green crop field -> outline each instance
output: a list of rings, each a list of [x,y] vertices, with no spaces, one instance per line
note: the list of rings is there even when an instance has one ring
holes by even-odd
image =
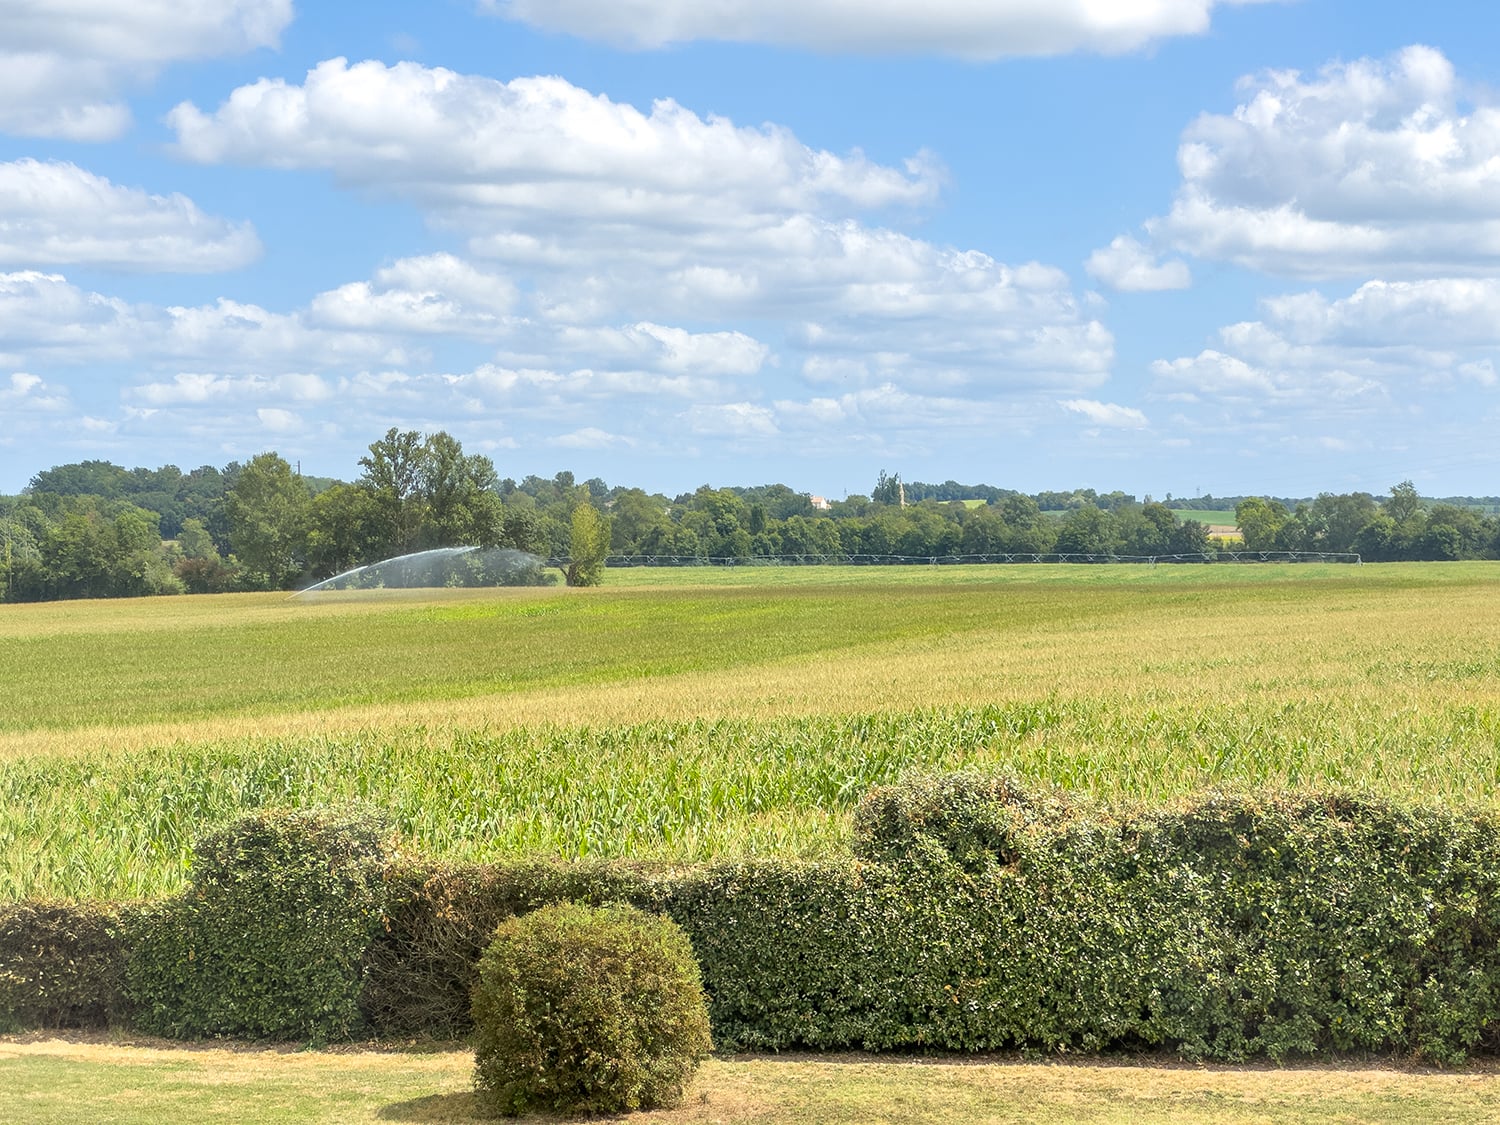
[[[1235,512],[1231,510],[1207,510],[1171,509],[1180,520],[1192,520],[1209,525],[1223,525],[1234,526],[1237,522]]]
[[[1028,775],[1103,794],[1166,798],[1216,784],[1345,785],[1435,802],[1494,802],[1500,775],[1500,616],[1493,609],[1500,564],[1349,566],[762,568],[610,571],[604,588],[233,596],[0,606],[0,897],[152,895],[180,885],[192,839],[252,806],[366,800],[387,808],[410,850],[451,857],[625,855],[673,861],[752,853],[811,854],[844,847],[849,812],[866,788],[912,769],[1006,764]]]

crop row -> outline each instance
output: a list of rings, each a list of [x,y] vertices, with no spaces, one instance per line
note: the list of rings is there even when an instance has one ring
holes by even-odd
[[[756,855],[813,856],[845,849],[850,810],[866,790],[916,770],[996,767],[1108,798],[1167,799],[1215,786],[1339,787],[1427,802],[1488,803],[1500,784],[1500,710],[1474,705],[1403,709],[1366,703],[1240,701],[1220,706],[1102,696],[843,716],[702,720],[602,726],[538,726],[498,731],[383,727],[355,734],[243,739],[78,755],[27,756],[0,762],[0,901],[51,897],[122,898],[168,893],[184,883],[194,838],[248,810],[362,801],[385,810],[406,846],[426,856],[471,861],[523,856],[628,857],[688,861]]]

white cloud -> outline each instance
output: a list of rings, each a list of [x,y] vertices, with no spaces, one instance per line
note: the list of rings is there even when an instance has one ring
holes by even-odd
[[[537,27],[630,47],[646,48],[699,39],[762,43],[819,50],[904,54],[931,53],[974,59],[1057,54],[1080,50],[1116,53],[1133,50],[1160,38],[1206,32],[1216,0],[1082,0],[1065,4],[1043,0],[932,0],[918,5],[906,0],[481,0],[482,7]]]
[[[196,360],[240,371],[280,367],[297,368],[377,362],[404,363],[409,357],[401,347],[378,335],[321,329],[307,324],[300,313],[274,313],[256,305],[221,298],[212,305],[159,307],[133,304],[74,286],[62,275],[31,270],[0,274],[0,336],[9,348],[56,363],[129,362],[141,368]]]
[[[775,436],[778,432],[773,412],[768,407],[748,402],[738,402],[719,405],[695,404],[681,416],[690,431],[699,435],[729,438],[762,438]]]
[[[302,418],[295,413],[281,408],[257,408],[256,415],[262,426],[271,433],[282,434],[295,433],[303,428]]]
[[[184,102],[168,114],[180,154],[198,162],[328,169],[345,185],[376,187],[459,217],[468,212],[521,215],[561,213],[632,225],[715,226],[743,215],[852,206],[860,209],[927,202],[938,190],[941,175],[926,157],[916,157],[902,170],[876,165],[857,152],[844,156],[805,147],[785,128],[739,128],[723,117],[702,118],[670,99],[656,101],[648,114],[553,77],[527,77],[506,82],[405,62],[389,66],[371,60],[352,65],[339,57],[316,65],[301,87],[270,78],[236,89],[212,115]]]
[[[561,328],[555,336],[555,350],[591,356],[596,360],[672,374],[743,376],[756,374],[766,362],[770,348],[742,332],[693,333],[681,328],[641,322],[627,327]]]
[[[69,407],[69,396],[64,389],[49,386],[38,376],[24,372],[13,372],[5,383],[0,383],[0,406],[7,412],[19,414],[25,412],[57,412]]]
[[[1152,364],[1158,392],[1177,400],[1219,399],[1316,408],[1321,405],[1381,404],[1418,391],[1429,393],[1463,382],[1489,385],[1500,350],[1500,280],[1458,278],[1408,282],[1371,281],[1342,298],[1330,299],[1317,290],[1280,296],[1261,301],[1262,319],[1231,324],[1219,330],[1217,345],[1192,356]]]
[[[83,141],[100,141],[120,135],[130,124],[130,112],[117,98],[124,89],[150,81],[161,66],[176,61],[216,57],[274,45],[294,14],[292,0],[68,0],[0,0],[0,131],[33,136],[54,136]]]
[[[120,186],[69,163],[24,159],[0,165],[0,265],[88,265],[114,269],[157,272],[204,272],[237,268],[259,257],[260,244],[251,225],[205,215],[191,200],[179,194],[163,196]]]
[[[1191,285],[1191,273],[1186,263],[1178,259],[1163,262],[1137,240],[1129,236],[1118,236],[1106,247],[1095,250],[1085,264],[1089,274],[1115,290],[1131,292],[1184,289]]]
[[[171,113],[180,153],[194,160],[326,169],[348,186],[412,201],[437,225],[467,235],[470,254],[502,264],[521,291],[498,361],[513,369],[552,369],[560,353],[578,369],[691,376],[751,374],[780,358],[747,333],[662,326],[719,325],[748,317],[785,325],[795,358],[869,365],[872,383],[892,381],[920,391],[964,385],[982,396],[1089,389],[1103,381],[1113,360],[1113,339],[1100,323],[1082,312],[1063,271],[1039,264],[1006,265],[979,251],[940,246],[856,217],[867,210],[925,203],[935,198],[943,177],[930,158],[919,155],[901,169],[810,148],[780,126],[747,128],[661,100],[646,113],[551,78],[522,78],[506,83],[413,64],[348,63],[338,58],[313,68],[301,86],[268,79],[236,90],[211,114],[185,103]],[[380,283],[343,286],[317,299],[312,322],[375,331],[381,324],[465,331],[464,308],[447,284]]]
[[[1073,399],[1059,402],[1060,406],[1071,412],[1082,416],[1094,425],[1115,428],[1140,429],[1148,426],[1149,422],[1145,414],[1139,409],[1087,399]]]
[[[1366,348],[1411,347],[1446,349],[1474,346],[1500,346],[1500,279],[1441,278],[1407,282],[1375,280],[1364,284],[1348,297],[1331,301],[1316,291],[1269,299],[1262,303],[1268,318],[1290,341]]]
[[[516,303],[516,287],[509,279],[480,270],[450,254],[434,254],[423,257],[402,259],[378,271],[373,282],[354,282],[314,296],[309,309],[313,323],[328,327],[391,333],[460,334],[484,337],[505,333],[509,327],[508,315]]]
[[[592,450],[615,448],[631,448],[637,444],[634,440],[611,433],[595,427],[588,427],[553,438],[549,444],[559,448]]]
[[[1273,71],[1243,82],[1245,99],[1230,115],[1204,114],[1186,130],[1177,156],[1183,181],[1169,215],[1146,223],[1155,244],[1272,273],[1310,277],[1488,274],[1500,266],[1500,107],[1491,98],[1465,106],[1456,72],[1445,56],[1431,47],[1411,46],[1386,59],[1329,64],[1310,80],[1295,71]]]
[[[328,380],[317,375],[305,374],[230,376],[200,373],[178,373],[170,381],[140,384],[129,389],[129,397],[157,406],[196,405],[229,401],[277,400],[304,403],[326,402],[334,398],[335,390]]]

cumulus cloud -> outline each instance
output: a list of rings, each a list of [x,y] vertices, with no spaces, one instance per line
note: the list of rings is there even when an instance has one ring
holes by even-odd
[[[1149,422],[1145,414],[1138,409],[1115,404],[1086,399],[1074,399],[1059,402],[1064,409],[1083,417],[1094,425],[1113,428],[1140,429],[1148,426]]]
[[[230,401],[264,401],[268,399],[305,403],[327,402],[334,397],[335,390],[328,380],[313,374],[303,374],[231,376],[209,373],[178,373],[170,381],[139,384],[127,391],[129,398],[155,406],[197,405]]]
[[[631,448],[637,444],[633,439],[610,433],[596,427],[587,427],[552,438],[550,444],[556,447],[568,449],[586,449],[590,450],[616,448]]]
[[[25,372],[13,372],[5,383],[0,383],[0,405],[7,413],[46,412],[56,412],[66,409],[70,404],[67,392],[63,389],[49,386],[38,376]]]
[[[1057,54],[1080,50],[1114,53],[1129,51],[1161,38],[1206,32],[1217,0],[1155,0],[1145,3],[1099,0],[1060,4],[1046,0],[934,0],[918,5],[902,0],[483,0],[481,5],[503,16],[542,28],[629,47],[653,48],[691,40],[750,42],[827,51],[945,55],[974,59]]]
[[[727,438],[773,437],[779,432],[773,411],[765,406],[748,402],[736,402],[724,404],[695,404],[680,417],[691,432],[700,435]]]
[[[785,325],[789,345],[828,362],[867,363],[874,383],[894,381],[922,388],[965,384],[978,394],[1085,389],[1102,382],[1113,359],[1113,339],[1102,325],[1081,311],[1064,272],[1034,263],[1007,265],[979,251],[940,246],[867,221],[866,213],[924,204],[936,198],[943,176],[932,158],[919,154],[900,168],[810,148],[778,125],[748,128],[662,100],[645,111],[586,92],[556,77],[500,81],[407,63],[391,66],[334,59],[312,68],[301,86],[269,79],[239,88],[211,113],[185,102],[170,115],[180,153],[193,160],[327,170],[349,187],[412,201],[437,225],[467,235],[470,255],[499,265],[524,294],[499,359],[512,369],[551,369],[560,350],[578,367],[692,375],[752,373],[773,360],[768,345],[743,333],[663,328],[688,323],[715,326],[751,317]],[[381,323],[463,325],[448,286],[383,283],[378,279],[326,293],[311,310],[315,323],[374,329]]]
[[[1261,301],[1262,319],[1231,324],[1219,330],[1217,345],[1193,356],[1153,364],[1159,388],[1176,397],[1230,397],[1280,402],[1365,399],[1415,387],[1430,388],[1460,380],[1484,384],[1500,348],[1500,280],[1459,278],[1406,282],[1369,281],[1344,298],[1330,299],[1318,291],[1282,295]]]
[[[130,87],[148,82],[163,65],[176,61],[217,57],[275,45],[293,15],[293,0],[135,0],[0,0],[0,131],[31,136],[51,136],[83,141],[108,140],[128,128],[131,116],[118,94]]]
[[[376,361],[405,362],[408,357],[402,346],[376,334],[330,330],[309,325],[301,313],[275,313],[256,305],[221,298],[210,305],[161,307],[136,304],[79,288],[60,274],[32,270],[0,273],[0,338],[19,352],[62,364],[125,360],[145,367],[196,359],[240,371],[279,366],[351,365]]]
[[[353,282],[315,296],[309,306],[312,322],[329,327],[392,333],[448,334],[459,333],[482,337],[503,334],[509,328],[509,314],[517,301],[517,288],[511,280],[482,270],[450,254],[438,254],[400,260],[378,271],[373,281]]]
[[[1095,250],[1084,265],[1088,273],[1112,289],[1129,292],[1183,289],[1191,286],[1191,273],[1186,263],[1178,259],[1163,262],[1137,240],[1129,236],[1118,236],[1106,247]]]
[[[1192,356],[1152,364],[1158,392],[1179,400],[1220,399],[1282,404],[1379,404],[1465,382],[1489,385],[1500,350],[1500,280],[1451,278],[1406,282],[1372,281],[1335,300],[1316,290],[1283,295],[1261,301],[1261,319],[1230,324],[1219,331],[1217,345]]]
[[[1183,180],[1169,215],[1146,223],[1155,244],[1268,272],[1302,277],[1381,276],[1412,277],[1491,273],[1500,265],[1500,107],[1490,97],[1466,105],[1452,64],[1439,50],[1411,45],[1388,59],[1332,63],[1311,78],[1294,71],[1271,71],[1243,82],[1244,99],[1231,114],[1205,114],[1186,129],[1177,157]]]
[[[1171,401],[1240,403],[1250,407],[1256,416],[1268,408],[1296,407],[1306,411],[1325,413],[1345,412],[1350,406],[1366,409],[1390,404],[1386,389],[1377,379],[1338,367],[1256,364],[1215,349],[1205,349],[1196,356],[1154,361],[1151,368],[1158,391]]]
[[[676,374],[743,376],[756,374],[766,361],[770,349],[764,343],[738,331],[694,333],[681,328],[641,322],[627,327],[563,327],[553,338],[555,350],[587,355],[618,365]]]
[[[257,408],[256,416],[265,430],[278,435],[295,433],[303,429],[303,420],[297,413],[280,408]]]
[[[452,213],[565,214],[637,225],[717,225],[744,215],[853,206],[861,209],[926,202],[935,195],[942,177],[929,158],[918,155],[902,170],[876,164],[857,152],[842,156],[808,148],[782,127],[742,128],[722,117],[702,118],[669,98],[655,102],[648,113],[579,88],[558,77],[523,77],[507,82],[404,62],[389,66],[369,60],[354,65],[339,57],[313,67],[300,87],[272,78],[239,88],[211,115],[186,102],[168,114],[180,154],[194,161],[328,169],[344,184],[381,189]]]
[[[179,194],[164,196],[120,186],[69,163],[23,159],[0,165],[0,265],[84,265],[123,270],[163,272],[206,272],[237,268],[259,257],[260,243],[250,223],[236,223],[204,214],[191,200]]]

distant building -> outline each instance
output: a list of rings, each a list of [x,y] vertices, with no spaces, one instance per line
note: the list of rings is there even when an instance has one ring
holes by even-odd
[[[832,507],[830,503],[825,497],[814,495],[809,496],[811,506],[816,510],[823,511],[829,510]]]

